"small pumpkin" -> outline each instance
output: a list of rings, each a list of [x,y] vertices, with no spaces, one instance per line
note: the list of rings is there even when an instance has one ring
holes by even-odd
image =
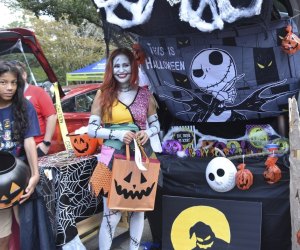
[[[236,174],[236,185],[239,189],[243,190],[247,190],[252,186],[253,182],[253,175],[250,170],[245,168],[246,164],[242,163],[243,164],[239,164],[237,168],[238,168],[238,170]]]
[[[295,54],[299,49],[300,51],[300,41],[299,37],[296,36],[292,31],[292,26],[290,25],[288,25],[286,29],[287,33],[288,32],[286,36],[283,38],[282,43],[282,48],[285,53],[290,54]]]
[[[27,187],[30,176],[30,167],[21,160],[9,153],[0,151],[0,162],[1,160],[0,169],[0,209],[4,209],[18,204],[22,195],[25,191],[26,187]]]
[[[98,139],[96,138],[90,138],[87,133],[83,134],[71,134],[73,133],[67,135],[71,138],[70,139],[71,143],[74,150],[75,155],[79,157],[82,156],[91,155],[95,153],[98,146]]]
[[[264,173],[263,171],[263,175],[265,180],[268,184],[273,184],[277,182],[281,179],[281,172],[280,168],[276,165],[276,163],[278,159],[277,157],[269,156],[266,161],[265,163],[266,167]]]

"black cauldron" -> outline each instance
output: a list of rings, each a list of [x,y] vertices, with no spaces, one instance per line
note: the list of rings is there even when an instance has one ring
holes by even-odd
[[[30,167],[21,160],[9,153],[0,151],[0,209],[8,208],[15,205],[19,203],[20,198],[23,194],[28,184],[29,179],[31,174]]]

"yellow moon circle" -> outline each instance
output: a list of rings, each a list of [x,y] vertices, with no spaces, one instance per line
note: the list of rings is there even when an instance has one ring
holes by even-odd
[[[221,211],[215,208],[207,206],[194,206],[186,209],[179,214],[174,221],[172,226],[171,233],[171,240],[174,250],[190,250],[194,248],[196,244],[196,237],[194,234],[190,239],[189,229],[195,224],[200,221],[210,226],[215,235],[215,237],[223,240],[229,244],[231,239],[230,227],[226,217]]]

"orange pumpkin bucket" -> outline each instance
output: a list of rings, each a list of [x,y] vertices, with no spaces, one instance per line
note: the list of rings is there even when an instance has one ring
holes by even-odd
[[[71,133],[67,135],[71,138],[70,139],[71,143],[74,150],[74,152],[77,157],[91,155],[95,153],[97,149],[98,145],[98,138],[90,138],[87,133],[81,134],[80,134]]]

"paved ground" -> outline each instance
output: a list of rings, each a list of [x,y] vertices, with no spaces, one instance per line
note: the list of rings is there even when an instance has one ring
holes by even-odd
[[[116,230],[115,236],[111,250],[128,250],[129,248],[129,237],[128,230],[124,228],[118,227]],[[147,218],[145,221],[145,225],[141,242],[143,243],[152,241],[152,238]],[[86,242],[84,244],[87,250],[98,250],[98,234]],[[146,249],[141,246],[140,249]]]

